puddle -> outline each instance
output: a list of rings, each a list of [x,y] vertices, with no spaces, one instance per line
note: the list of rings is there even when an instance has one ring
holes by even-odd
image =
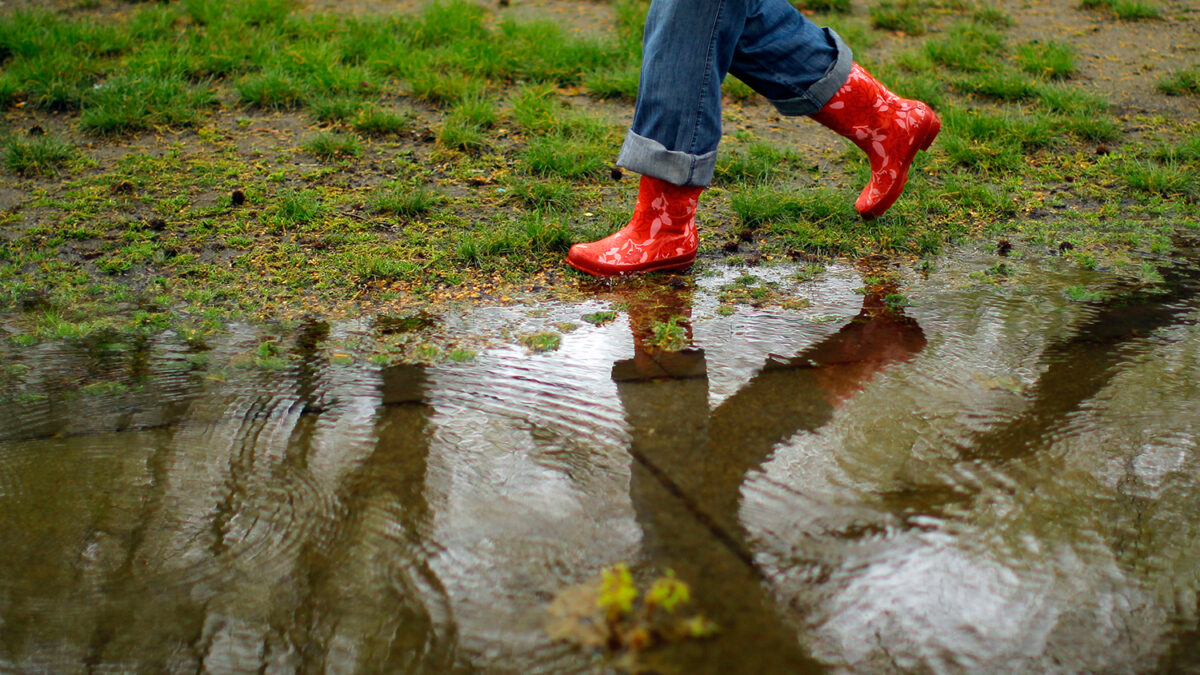
[[[893,287],[850,265],[798,282],[793,267],[733,272],[683,283],[602,289],[592,302],[303,325],[282,341],[237,324],[199,349],[170,334],[122,345],[54,341],[5,351],[0,452],[0,671],[128,671],[594,672],[632,666],[658,672],[997,671],[1180,671],[1196,667],[1200,510],[1200,285],[1192,269],[1165,270],[1168,292],[1104,303],[1075,302],[1064,289],[1110,283],[1101,275],[1019,262],[994,279],[995,259],[964,259]],[[692,587],[692,607],[721,627],[713,639],[674,644],[625,660],[550,639],[546,611],[557,595],[622,560],[642,583],[671,570]],[[362,357],[355,345],[384,336],[411,342],[465,334],[481,337],[466,358],[404,363]],[[536,352],[519,338],[543,330],[559,334],[558,349]],[[776,282],[790,308],[728,303],[765,297]],[[584,319],[608,309],[615,320]]]

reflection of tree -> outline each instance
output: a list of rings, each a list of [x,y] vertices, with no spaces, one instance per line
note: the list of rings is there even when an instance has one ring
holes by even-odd
[[[740,489],[748,473],[759,467],[777,444],[800,431],[814,431],[826,423],[835,409],[887,365],[908,360],[925,346],[925,336],[915,321],[887,309],[882,302],[886,290],[867,294],[861,313],[837,333],[791,359],[768,361],[754,378],[711,413],[708,408],[708,384],[703,350],[664,352],[648,345],[649,326],[673,316],[689,317],[691,297],[687,290],[664,289],[661,293],[630,305],[629,314],[635,345],[635,358],[614,364],[613,374],[632,434],[631,451],[635,459],[631,489],[647,553],[702,589],[699,598],[721,605],[720,615],[734,617],[740,625],[727,627],[726,640],[751,644],[779,669],[807,668],[813,665],[799,650],[794,633],[784,630],[752,559],[738,518]]]
[[[428,567],[425,541],[430,519],[424,486],[431,410],[425,403],[425,374],[420,366],[384,369],[380,388],[360,370],[331,369],[316,348],[326,332],[316,325],[303,328],[296,345],[302,361],[293,378],[264,373],[230,385],[214,385],[187,391],[190,408],[170,407],[179,423],[147,431],[46,441],[32,449],[22,483],[31,499],[0,501],[9,529],[0,542],[22,541],[18,555],[0,556],[10,582],[0,585],[0,663],[56,670],[94,669],[239,672],[269,669],[447,672],[453,668],[454,634],[443,588]]]
[[[317,541],[307,555],[311,588],[310,625],[297,626],[309,633],[301,644],[316,653],[306,653],[306,663],[386,672],[449,671],[453,657],[453,633],[446,623],[450,615],[444,604],[444,591],[424,558],[422,536],[428,531],[430,515],[424,492],[431,408],[425,402],[426,376],[424,367],[404,365],[382,370],[382,405],[376,415],[374,451],[339,483],[338,501],[343,520],[336,538],[328,542]],[[337,663],[338,657],[352,655],[354,663]]]

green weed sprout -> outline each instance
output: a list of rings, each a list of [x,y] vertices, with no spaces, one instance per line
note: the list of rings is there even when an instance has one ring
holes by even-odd
[[[632,611],[634,602],[637,598],[638,592],[627,565],[623,563],[619,563],[602,571],[602,581],[601,594],[596,604],[604,611],[610,626],[614,626]]]

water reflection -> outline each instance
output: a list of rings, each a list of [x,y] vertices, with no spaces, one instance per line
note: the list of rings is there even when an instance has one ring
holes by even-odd
[[[671,568],[693,585],[699,608],[724,628],[712,642],[685,644],[645,655],[644,666],[664,672],[814,672],[828,670],[1172,670],[1194,662],[1200,501],[1200,340],[1195,279],[1181,271],[1170,293],[1117,307],[1072,304],[1059,290],[1073,281],[1060,270],[1040,272],[1042,286],[961,288],[935,278],[905,288],[915,306],[902,312],[885,307],[888,286],[856,294],[861,274],[848,269],[812,286],[819,306],[810,316],[753,310],[718,316],[710,290],[647,283],[587,305],[553,307],[531,319],[512,307],[445,319],[444,325],[560,325],[615,302],[624,309],[620,321],[565,333],[561,350],[543,355],[501,345],[462,365],[338,365],[329,348],[372,332],[430,329],[397,321],[304,325],[282,348],[294,364],[281,371],[245,365],[264,337],[238,325],[201,354],[170,335],[116,350],[97,344],[48,343],[8,357],[13,386],[0,434],[0,670],[35,672],[122,671],[593,672],[608,667],[604,657],[550,641],[542,629],[545,607],[555,593],[622,559],[643,576]],[[674,319],[690,346],[674,352],[653,346],[654,328]],[[89,381],[116,384],[79,394]]]
[[[908,361],[925,346],[925,337],[917,322],[885,306],[883,300],[895,287],[874,288],[864,295],[861,312],[836,332],[791,358],[770,357],[741,389],[711,410],[704,350],[665,351],[652,345],[653,326],[681,316],[691,341],[691,291],[670,289],[628,302],[635,357],[614,363],[613,375],[631,432],[630,452],[635,461],[630,492],[644,536],[644,551],[721,602],[708,610],[732,618],[725,638],[732,644],[755,644],[755,662],[775,672],[791,672],[816,666],[796,641],[794,627],[776,613],[739,521],[740,491],[747,474],[758,469],[777,443],[797,433],[814,431],[827,422],[835,409],[890,364]],[[736,670],[740,655],[722,664]],[[709,656],[703,661],[710,667],[719,665]]]

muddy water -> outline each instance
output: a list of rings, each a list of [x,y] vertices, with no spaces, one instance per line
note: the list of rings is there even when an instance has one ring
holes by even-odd
[[[819,279],[787,286],[808,308],[718,310],[718,291],[735,273],[699,278],[695,288],[649,284],[603,292],[587,304],[479,309],[417,322],[370,321],[302,326],[279,345],[281,368],[254,359],[262,331],[241,325],[197,348],[169,334],[114,347],[99,340],[6,348],[0,448],[0,670],[23,672],[601,672],[618,666],[615,657],[550,639],[544,624],[555,595],[622,560],[643,580],[671,569],[693,587],[694,607],[722,628],[711,641],[676,644],[618,663],[663,672],[1134,672],[1198,670],[1200,563],[1200,289],[1190,268],[1165,269],[1167,292],[1100,303],[1073,302],[1064,288],[1111,283],[1102,276],[1022,263],[1001,279],[983,272],[997,261],[980,257],[905,280],[909,307],[888,309],[886,287],[863,288],[862,269],[835,267]],[[489,346],[467,363],[377,365],[354,355],[353,346],[381,332],[412,328],[489,335]],[[676,316],[691,346],[669,353],[648,345],[655,324]],[[564,332],[557,351],[530,354],[514,337],[556,324]],[[605,307],[618,310],[617,320],[596,328],[579,317]]]

